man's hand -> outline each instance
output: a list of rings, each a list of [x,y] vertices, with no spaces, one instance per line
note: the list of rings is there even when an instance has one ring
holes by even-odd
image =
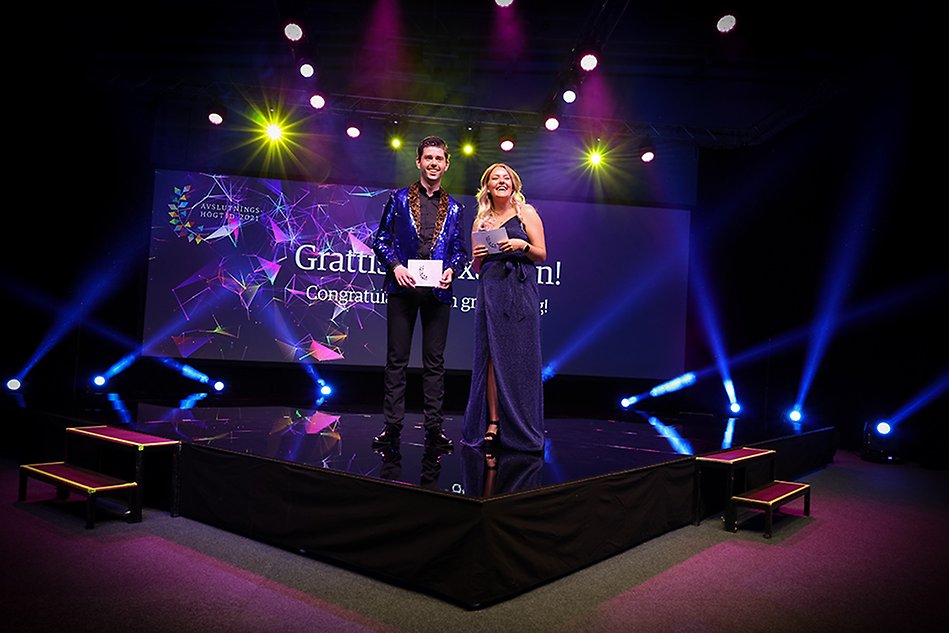
[[[404,265],[398,264],[393,270],[394,277],[398,285],[407,288],[414,288],[416,284],[415,280]]]

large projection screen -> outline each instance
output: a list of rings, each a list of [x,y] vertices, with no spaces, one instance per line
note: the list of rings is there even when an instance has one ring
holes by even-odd
[[[156,171],[143,336],[143,354],[161,357],[382,367],[385,359],[385,295],[381,290],[383,272],[369,247],[390,190],[355,185],[323,184],[178,171]],[[683,373],[684,358],[690,211],[530,198],[544,220],[549,260],[538,268],[543,357],[551,374],[662,379]],[[446,360],[448,370],[469,370],[477,279],[469,269],[457,276]],[[477,206],[472,195],[452,194],[466,206],[465,221],[469,227]],[[411,364],[419,366],[418,339]]]

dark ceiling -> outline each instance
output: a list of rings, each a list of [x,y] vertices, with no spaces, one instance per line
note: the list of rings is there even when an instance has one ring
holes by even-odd
[[[515,0],[512,7],[500,10],[492,0],[441,1],[423,0],[383,0],[339,2],[169,2],[114,6],[96,2],[68,8],[49,30],[43,58],[52,61],[64,55],[78,87],[144,96],[187,99],[252,98],[259,93],[287,101],[304,100],[310,88],[293,72],[293,50],[281,33],[284,21],[293,16],[306,28],[307,41],[296,49],[317,59],[319,85],[337,110],[356,110],[370,114],[532,125],[571,65],[572,51],[585,40],[602,45],[604,57],[595,79],[588,79],[580,93],[596,82],[597,104],[575,105],[564,126],[580,126],[595,118],[617,126],[717,147],[759,144],[836,97],[873,78],[906,72],[901,65],[924,17],[905,5],[900,13],[857,13],[840,3],[686,2],[634,2],[627,0],[564,3],[539,0]],[[715,32],[716,5],[728,5],[739,18],[738,28],[727,36]]]

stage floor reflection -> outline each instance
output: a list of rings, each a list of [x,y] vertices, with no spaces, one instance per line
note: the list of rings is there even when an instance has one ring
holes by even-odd
[[[438,451],[424,447],[420,415],[408,414],[399,447],[380,450],[372,448],[372,439],[383,427],[382,413],[335,412],[331,409],[307,409],[290,406],[240,406],[172,407],[139,402],[135,422],[127,421],[127,425],[139,431],[233,452],[429,489],[450,494],[481,497],[515,493],[642,468],[794,433],[790,428],[769,428],[735,418],[717,418],[706,415],[681,415],[661,417],[646,413],[628,415],[627,419],[601,420],[570,418],[546,420],[547,443],[543,453],[499,452],[496,461],[487,461],[481,450],[460,445],[462,416],[445,416],[444,432],[456,442],[452,451]]]

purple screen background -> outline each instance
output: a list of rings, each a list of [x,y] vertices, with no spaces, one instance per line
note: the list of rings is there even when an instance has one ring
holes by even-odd
[[[145,355],[240,361],[293,362],[382,367],[385,359],[385,297],[381,287],[383,277],[369,247],[390,190],[339,184],[322,185],[293,181],[162,170],[156,171],[143,337]],[[543,355],[545,364],[558,374],[661,379],[681,374],[684,368],[690,212],[685,210],[530,199],[543,218],[549,258],[539,273]],[[450,370],[470,370],[473,310],[477,281],[469,270],[457,277],[445,367]],[[477,206],[472,195],[454,195],[466,207],[465,224],[469,227]],[[420,366],[417,336],[411,365]]]

